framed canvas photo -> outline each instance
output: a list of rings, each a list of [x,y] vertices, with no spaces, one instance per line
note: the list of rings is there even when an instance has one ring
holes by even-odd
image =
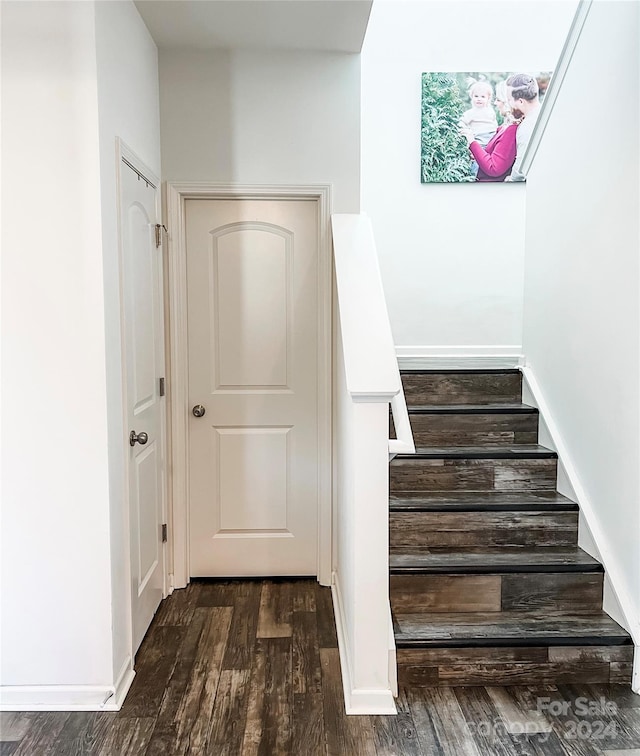
[[[518,170],[538,116],[543,98],[551,78],[551,73],[503,72],[427,72],[422,74],[421,117],[421,183],[478,183],[523,181],[524,177]]]

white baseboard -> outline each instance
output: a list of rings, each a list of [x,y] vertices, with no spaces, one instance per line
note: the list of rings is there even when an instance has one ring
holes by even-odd
[[[19,686],[0,686],[0,711],[119,711],[135,675],[133,670],[131,657],[128,657],[123,665],[115,686],[73,686],[69,685]]]
[[[545,429],[545,438],[541,438],[545,445],[557,452],[559,467],[559,480],[564,479],[564,487],[558,486],[560,492],[571,496],[578,503],[589,537],[597,551],[597,558],[603,565],[613,594],[624,620],[622,624],[632,637],[635,647],[632,687],[637,693],[640,689],[640,617],[635,616],[634,603],[631,599],[632,594],[625,576],[619,566],[614,549],[601,526],[593,505],[582,484],[578,473],[540,387],[531,368],[523,366],[522,370],[527,403],[535,406],[539,410],[541,423]]]
[[[346,715],[392,715],[397,714],[392,689],[376,689],[376,690],[356,688],[353,681],[351,660],[345,631],[344,612],[337,574],[334,572],[331,586],[342,676]]]
[[[522,363],[522,345],[441,346],[401,345],[396,347],[396,354],[401,369],[483,369],[510,369],[519,367]]]
[[[391,612],[391,608],[389,608],[389,645],[388,656],[389,668],[388,672],[389,678],[389,684],[394,698],[398,697],[397,661],[395,637]]]
[[[64,685],[56,686],[0,686],[0,711],[117,711],[120,707],[116,705],[114,687],[105,686],[68,686]]]

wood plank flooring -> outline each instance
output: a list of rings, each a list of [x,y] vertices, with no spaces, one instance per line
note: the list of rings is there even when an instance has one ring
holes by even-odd
[[[196,582],[163,602],[137,655],[135,680],[121,712],[30,713],[0,713],[0,756],[126,756],[195,754],[217,756],[413,756],[437,754],[444,756],[525,756],[543,754],[563,756],[640,756],[640,698],[624,685],[610,684],[492,687],[400,688],[397,717],[369,716],[347,717],[344,712],[341,676],[330,591],[311,580],[277,580]]]

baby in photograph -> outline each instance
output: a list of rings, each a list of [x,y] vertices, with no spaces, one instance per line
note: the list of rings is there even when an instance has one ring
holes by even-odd
[[[472,84],[469,90],[472,107],[464,112],[460,120],[460,126],[471,130],[476,140],[484,147],[496,133],[498,126],[495,112],[491,105],[493,90],[490,84],[485,81],[479,81]]]
[[[464,112],[459,122],[460,127],[471,131],[476,142],[485,147],[497,132],[498,126],[495,112],[491,105],[493,94],[492,86],[486,81],[477,81],[472,84],[469,91],[472,107]],[[471,167],[471,175],[476,177],[478,170],[478,163],[474,160]]]

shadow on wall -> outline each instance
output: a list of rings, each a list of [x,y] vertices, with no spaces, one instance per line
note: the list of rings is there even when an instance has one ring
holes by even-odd
[[[217,51],[159,51],[160,113],[163,177],[168,180],[184,180],[230,182],[234,180],[234,133],[232,121],[232,96],[231,53],[223,50]]]

